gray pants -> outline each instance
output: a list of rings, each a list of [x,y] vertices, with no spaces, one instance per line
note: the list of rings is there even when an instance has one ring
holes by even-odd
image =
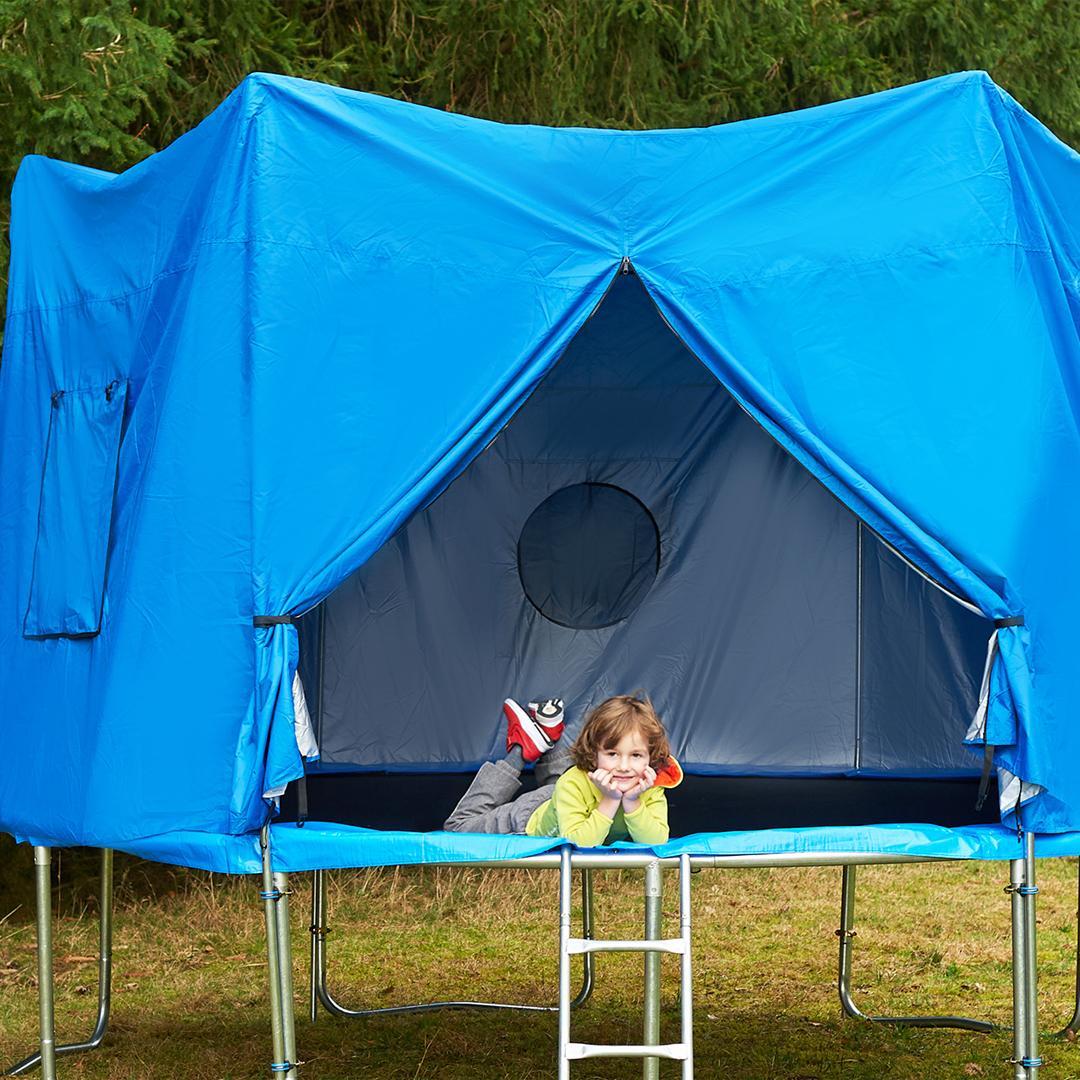
[[[560,746],[540,759],[536,767],[537,788],[521,794],[520,770],[506,761],[484,762],[469,788],[444,824],[445,831],[501,834],[524,833],[529,819],[539,806],[553,796],[554,780],[573,763],[568,753]]]

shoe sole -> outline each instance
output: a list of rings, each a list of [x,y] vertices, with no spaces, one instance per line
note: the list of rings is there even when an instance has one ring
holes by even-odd
[[[514,699],[505,699],[503,704],[504,712],[513,715],[524,735],[532,740],[534,748],[539,754],[543,754],[555,744],[548,737],[539,724],[535,722],[521,706]]]

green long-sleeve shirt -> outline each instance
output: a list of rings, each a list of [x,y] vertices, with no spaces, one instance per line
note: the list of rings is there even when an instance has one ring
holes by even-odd
[[[613,820],[598,810],[603,795],[584,770],[575,766],[562,775],[556,783],[552,798],[540,805],[530,818],[526,827],[527,835],[540,837],[553,836],[563,837],[582,847],[592,847],[627,839],[646,844],[658,844],[667,842],[669,835],[665,789],[652,787],[641,794],[637,810],[626,815],[620,805]]]

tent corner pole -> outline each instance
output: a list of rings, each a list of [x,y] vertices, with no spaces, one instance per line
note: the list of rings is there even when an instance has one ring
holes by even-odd
[[[286,1056],[286,1033],[287,1021],[283,996],[283,960],[288,959],[291,968],[290,942],[280,940],[280,925],[277,907],[283,895],[276,886],[271,857],[269,825],[264,825],[260,834],[262,857],[262,873],[260,897],[263,903],[267,945],[268,978],[273,1059],[270,1066],[271,1073],[292,1080],[296,1077],[296,1063]],[[288,979],[291,985],[291,971]]]
[[[1042,1062],[1039,1052],[1037,989],[1037,940],[1036,907],[1038,891],[1035,862],[1035,834],[1029,831],[1024,834],[1025,852],[1024,862],[1025,874],[1025,887],[1022,897],[1025,909],[1026,964],[1025,991],[1027,999],[1027,1059],[1025,1063],[1031,1080],[1035,1080]]]
[[[1024,856],[1010,861],[1010,882],[1006,889],[1010,896],[1011,910],[1013,980],[1013,1052],[1014,1080],[1035,1080],[1043,1061],[1038,1056],[1036,989],[1036,964],[1035,899],[1034,834],[1029,832],[1023,835]]]
[[[297,1065],[291,937],[291,928],[289,908],[289,874],[282,872],[273,872],[273,889],[278,895],[275,905],[279,956],[279,974],[281,985],[281,1008],[285,1061]],[[294,1070],[287,1073],[290,1077],[296,1075]]]

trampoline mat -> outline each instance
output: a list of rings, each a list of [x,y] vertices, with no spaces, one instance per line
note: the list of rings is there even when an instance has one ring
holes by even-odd
[[[663,858],[686,854],[702,856],[820,855],[823,864],[842,856],[884,855],[928,859],[1008,860],[1023,857],[1023,847],[1015,831],[999,824],[951,828],[923,823],[802,827],[692,834],[655,847],[621,843],[593,851],[604,852],[651,852]],[[284,872],[427,864],[465,864],[527,858],[560,848],[562,842],[557,838],[431,832],[383,831],[309,820],[303,827],[283,822],[271,827],[271,846],[273,869]],[[234,837],[189,832],[177,832],[118,843],[116,849],[157,861],[224,873],[257,874],[262,870],[260,840],[257,833]],[[1041,858],[1080,854],[1080,833],[1037,837],[1036,852]]]

